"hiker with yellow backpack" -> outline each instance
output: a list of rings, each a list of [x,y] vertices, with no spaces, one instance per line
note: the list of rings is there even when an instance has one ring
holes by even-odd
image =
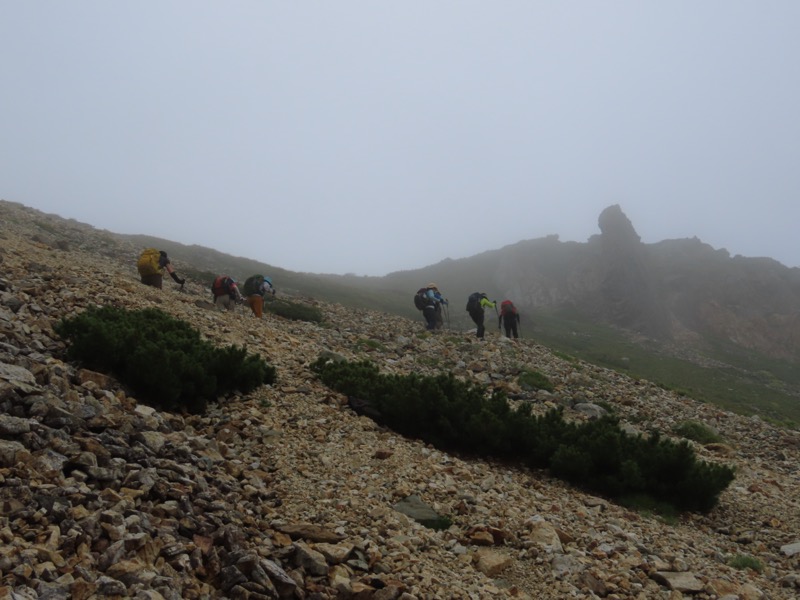
[[[165,269],[176,283],[183,286],[186,279],[179,278],[172,265],[165,251],[152,248],[146,248],[141,254],[137,262],[137,269],[140,275],[142,284],[162,289],[163,273]]]

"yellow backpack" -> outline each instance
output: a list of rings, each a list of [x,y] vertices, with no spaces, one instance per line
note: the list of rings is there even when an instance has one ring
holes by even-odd
[[[137,264],[137,268],[140,275],[143,276],[162,274],[163,270],[159,265],[160,251],[154,248],[148,248],[143,251],[138,260]]]

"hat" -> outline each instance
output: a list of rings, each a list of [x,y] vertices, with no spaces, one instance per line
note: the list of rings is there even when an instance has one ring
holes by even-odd
[[[434,283],[429,283],[427,286],[427,288],[436,289],[438,289],[437,285]]]

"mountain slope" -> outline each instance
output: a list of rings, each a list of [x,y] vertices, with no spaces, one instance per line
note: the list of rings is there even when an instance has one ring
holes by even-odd
[[[183,294],[168,281],[162,291],[141,286],[135,273],[136,245],[120,243],[102,232],[14,207],[2,207],[0,267],[0,463],[3,549],[0,553],[0,589],[24,597],[137,596],[151,598],[357,597],[362,598],[675,598],[687,593],[698,597],[795,598],[800,590],[798,562],[800,555],[800,435],[679,397],[657,386],[585,363],[564,360],[530,341],[512,342],[493,337],[481,345],[464,333],[424,334],[418,322],[378,312],[319,302],[326,325],[206,310],[206,290],[191,282]],[[736,466],[737,478],[710,515],[687,515],[673,525],[631,511],[564,485],[543,473],[460,459],[398,436],[346,409],[346,400],[318,383],[307,366],[326,350],[352,359],[370,357],[385,371],[431,373],[445,370],[504,390],[539,410],[560,404],[571,419],[584,419],[587,403],[613,410],[633,432],[656,428],[670,436],[678,423],[697,420],[718,431],[726,443],[695,448],[702,458]],[[246,396],[226,399],[202,417],[161,413],[139,404],[115,380],[62,362],[63,343],[51,332],[54,322],[97,302],[133,308],[157,307],[191,323],[216,344],[243,343],[278,367],[278,383]],[[398,501],[414,494],[454,522],[446,532],[426,529],[393,508]],[[539,370],[557,385],[554,394],[527,392],[516,379],[522,367]],[[727,561],[740,554],[765,566],[761,573],[732,568]]]

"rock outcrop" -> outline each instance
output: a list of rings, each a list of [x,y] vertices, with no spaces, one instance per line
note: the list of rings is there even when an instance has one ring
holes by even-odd
[[[524,314],[563,309],[578,310],[586,320],[622,328],[638,338],[644,337],[664,343],[661,349],[668,350],[672,341],[701,351],[721,340],[741,348],[798,363],[800,352],[800,268],[789,268],[769,258],[731,257],[725,249],[716,250],[697,239],[668,240],[652,244],[643,244],[632,223],[617,204],[603,210],[598,220],[600,232],[585,243],[561,242],[556,235],[524,241],[464,259],[446,261],[417,270],[391,274],[382,279],[384,287],[413,289],[421,281],[447,282],[450,298],[465,298],[480,285],[499,298],[511,298]]]
[[[562,360],[531,341],[489,337],[483,344],[456,330],[427,335],[422,324],[379,312],[315,303],[325,316],[325,324],[287,321],[268,314],[261,322],[244,312],[221,313],[202,307],[208,292],[197,283],[157,290],[140,285],[134,269],[138,248],[120,243],[101,231],[5,204],[0,231],[0,577],[0,597],[20,599],[51,598],[283,598],[438,599],[526,598],[703,599],[796,598],[800,593],[800,434],[688,400],[643,381],[584,363]],[[570,419],[592,418],[586,404],[614,411],[631,432],[655,428],[668,435],[683,421],[697,420],[718,431],[725,443],[694,448],[703,459],[735,465],[737,477],[710,515],[689,514],[672,523],[635,512],[570,487],[539,472],[459,458],[390,432],[348,408],[347,400],[319,383],[307,367],[323,352],[373,360],[386,372],[436,373],[442,371],[504,389],[515,402],[530,402],[536,411],[562,405]],[[277,367],[278,381],[251,394],[221,399],[203,416],[164,413],[143,404],[112,377],[63,361],[64,344],[52,330],[55,323],[96,303],[134,308],[157,307],[194,325],[210,342],[245,344]],[[452,521],[446,529],[430,529],[396,508],[409,497]],[[537,369],[556,384],[553,394],[522,388],[516,378],[522,367]],[[762,570],[735,568],[736,558],[746,557]]]

